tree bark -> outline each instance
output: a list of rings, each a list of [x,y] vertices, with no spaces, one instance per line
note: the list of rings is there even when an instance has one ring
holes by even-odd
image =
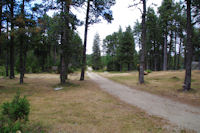
[[[128,71],[132,70],[130,68],[130,63],[127,63],[128,69]]]
[[[87,3],[87,9],[86,16],[85,27],[84,40],[84,44],[82,58],[82,64],[81,73],[80,80],[84,80],[85,71],[86,65],[86,52],[87,40],[87,36],[88,26],[89,22],[88,24],[89,18],[90,4],[90,0],[88,0]]]
[[[180,63],[181,51],[182,47],[181,43],[182,39],[180,38],[179,51],[177,64],[177,68],[179,71],[180,67]]]
[[[23,38],[24,40],[23,36],[24,37],[23,33],[24,35],[23,31],[25,26],[22,24],[24,23],[20,24],[20,27],[18,27],[22,29],[22,32],[20,36],[20,84],[23,84],[24,80],[23,81],[24,75],[24,69],[23,66],[24,68],[23,62],[24,64],[23,57],[23,53],[24,47],[23,49],[24,45],[24,41]],[[21,8],[21,13],[23,21],[24,21],[24,2],[26,1],[23,0],[22,3],[23,1]]]
[[[139,75],[139,83],[142,84],[144,83],[144,65],[145,53],[144,49],[145,51],[146,39],[146,26],[145,22],[146,16],[146,0],[142,0],[143,4],[143,8],[142,21],[142,36],[141,34],[142,42],[142,47],[140,51],[140,60]]]
[[[167,56],[168,58],[167,65],[167,69],[169,69],[167,70],[172,69],[172,62],[171,64],[172,59],[171,54],[172,50],[173,38],[173,33],[171,30],[170,38],[169,51]]]
[[[70,47],[68,47],[69,43],[69,19],[66,15],[66,12],[68,16],[68,14],[69,13],[70,1],[65,1],[64,5],[62,2],[62,10],[65,14],[63,17],[63,21],[65,22],[62,33],[61,34],[61,43],[62,47],[61,58],[61,67],[60,78],[61,84],[65,84],[66,82],[67,77],[68,79],[68,63],[69,59],[68,61],[69,58],[66,58],[66,55],[65,50]]]
[[[166,71],[167,69],[167,27],[166,30],[164,42],[164,50],[163,53],[164,51],[163,55],[164,53],[163,58],[163,70]]]
[[[6,77],[10,76],[9,75],[9,45],[7,42],[6,47],[6,66],[5,64],[6,72]],[[9,36],[8,38],[9,34],[9,30],[8,23],[8,17],[7,19],[7,25],[6,23],[7,30],[6,28],[7,32],[7,40],[9,40]],[[7,7],[6,8],[7,10]]]
[[[11,33],[10,48],[10,79],[16,78],[15,77],[14,72],[14,32],[13,34],[14,30],[14,0],[11,0],[11,5],[10,9],[11,15]]]
[[[184,83],[183,90],[188,91],[191,89],[191,71],[192,55],[193,48],[192,41],[192,32],[191,17],[191,0],[187,0],[187,37],[186,52],[186,64],[185,79]]]
[[[175,52],[174,57],[174,70],[178,69],[177,68],[177,58],[176,45],[176,35],[177,35],[175,30],[175,47],[174,54]]]
[[[154,71],[157,71],[157,58],[156,47],[156,43],[154,39],[154,46],[153,44],[154,48],[154,52],[153,56],[154,54],[154,60],[153,58],[154,64]],[[155,36],[154,35],[154,37],[155,37]]]

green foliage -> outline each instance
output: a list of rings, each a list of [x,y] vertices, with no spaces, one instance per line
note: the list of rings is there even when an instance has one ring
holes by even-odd
[[[119,28],[119,31],[107,36],[103,41],[103,48],[107,55],[106,62],[108,72],[109,71],[121,71],[126,70],[124,71],[131,70],[137,69],[136,68],[136,66],[138,59],[137,53],[135,49],[135,41],[133,36],[133,32],[130,26],[128,28],[127,26],[125,33],[124,31],[123,33],[121,28]]]
[[[153,71],[149,69],[148,69],[144,71],[148,72],[146,73],[151,73]]]
[[[100,45],[99,47],[100,43],[100,39],[99,34],[96,34],[94,38],[93,47],[92,62],[92,67],[94,70],[98,70],[102,68],[101,57]]]
[[[26,98],[26,97],[21,98],[20,95],[20,93],[18,92],[11,102],[9,102],[3,103],[2,108],[2,110],[0,114],[0,132],[6,133],[15,132],[18,130],[22,130],[23,127],[28,120],[28,116],[30,111],[30,106],[29,102]]]
[[[6,71],[4,66],[0,66],[0,76],[5,76],[6,72],[4,71]]]

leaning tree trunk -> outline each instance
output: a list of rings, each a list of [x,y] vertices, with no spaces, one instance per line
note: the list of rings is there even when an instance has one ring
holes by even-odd
[[[11,13],[11,33],[10,48],[10,79],[11,79],[15,78],[14,71],[14,32],[13,34],[14,30],[14,0],[12,0],[11,3],[10,11]]]
[[[186,65],[185,78],[184,83],[183,90],[188,91],[191,89],[191,71],[192,55],[193,48],[192,41],[192,32],[191,17],[191,0],[187,0],[187,37],[186,52]]]
[[[142,42],[142,47],[140,51],[140,59],[139,74],[139,83],[142,84],[144,83],[144,65],[145,53],[144,49],[145,51],[146,37],[146,26],[145,22],[146,12],[146,0],[143,0],[143,7],[142,22],[142,36],[141,34]]]
[[[86,16],[85,27],[84,40],[84,44],[82,58],[82,64],[81,73],[80,80],[84,80],[84,77],[86,65],[86,52],[87,38],[88,25],[89,23],[88,24],[89,19],[89,15],[90,5],[90,0],[88,0],[87,5],[87,11]]]

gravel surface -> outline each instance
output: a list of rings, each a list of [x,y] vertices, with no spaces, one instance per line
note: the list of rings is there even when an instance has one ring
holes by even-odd
[[[104,90],[112,95],[116,96],[121,100],[132,105],[136,106],[140,108],[149,114],[158,116],[168,120],[173,124],[175,124],[182,128],[190,129],[196,131],[200,133],[200,109],[199,107],[195,107],[188,105],[175,101],[152,94],[151,94],[147,92],[137,90],[118,83],[112,81],[103,77],[98,75],[98,74],[91,72],[87,72],[88,76],[94,81]]]

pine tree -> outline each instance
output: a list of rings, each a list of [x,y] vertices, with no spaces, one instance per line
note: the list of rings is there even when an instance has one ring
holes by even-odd
[[[187,37],[186,52],[186,66],[185,77],[183,89],[186,91],[189,91],[191,88],[191,71],[192,55],[193,50],[192,37],[192,32],[191,17],[191,0],[186,0],[187,2]]]
[[[101,56],[100,45],[100,37],[98,33],[97,32],[95,36],[94,37],[93,46],[92,50],[93,48],[92,61],[92,67],[94,70],[98,70],[102,68]]]

